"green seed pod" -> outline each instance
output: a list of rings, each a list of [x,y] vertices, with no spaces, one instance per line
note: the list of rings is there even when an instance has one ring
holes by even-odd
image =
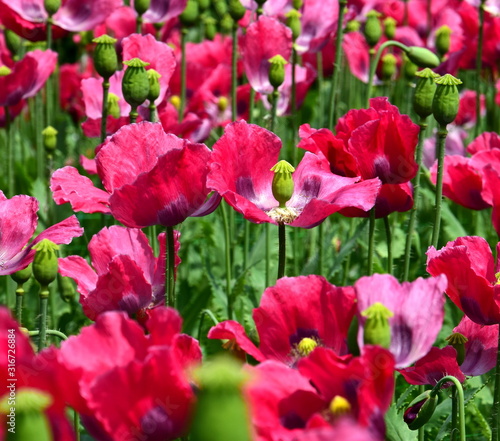
[[[459,107],[459,93],[457,85],[462,84],[462,81],[449,74],[446,74],[439,78],[435,79],[437,86],[432,105],[433,114],[435,119],[441,126],[445,126],[453,121],[457,115]]]
[[[396,74],[397,70],[397,61],[396,57],[392,54],[387,54],[382,57],[382,63],[381,76],[383,80],[389,80]]]
[[[292,0],[292,3],[293,9],[298,10],[303,6],[303,0]]]
[[[155,70],[150,68],[147,72],[148,77],[149,81],[149,92],[148,97],[147,97],[150,102],[153,102],[159,97],[160,93],[160,87],[159,78],[161,78],[161,74],[160,74]]]
[[[196,0],[198,1],[199,11],[202,12],[206,11],[210,6],[210,0]]]
[[[190,433],[190,441],[250,441],[250,419],[248,407],[242,393],[242,386],[248,379],[248,375],[242,371],[242,365],[233,357],[218,357],[210,362],[205,363],[197,372],[200,387]]]
[[[451,37],[452,29],[446,25],[442,25],[436,32],[436,39],[435,43],[436,49],[440,57],[443,57],[449,50],[451,42]]]
[[[272,192],[274,197],[279,203],[279,207],[283,208],[286,206],[286,202],[292,197],[294,189],[294,184],[292,174],[296,169],[285,160],[281,160],[270,169],[275,173],[272,182]]]
[[[11,53],[12,55],[16,55],[21,47],[22,43],[21,38],[14,32],[9,29],[4,29],[4,34],[7,47]]]
[[[216,0],[213,4],[214,11],[215,11],[217,15],[221,18],[225,16],[228,12],[228,8],[227,3],[223,0]]]
[[[58,274],[58,279],[59,293],[62,300],[67,303],[71,301],[75,297],[76,293],[75,288],[69,277],[64,277]]]
[[[396,31],[397,22],[394,18],[390,17],[388,17],[383,21],[384,29],[384,34],[386,38],[390,40],[394,39]]]
[[[206,17],[204,20],[205,25],[204,28],[205,36],[208,40],[212,40],[214,39],[217,32],[216,21],[213,17]]]
[[[403,72],[405,79],[409,81],[413,81],[418,69],[418,66],[409,60],[406,55],[404,55]]]
[[[180,23],[181,21],[182,26],[186,27],[190,27],[196,24],[198,20],[199,16],[199,11],[198,2],[195,0],[188,0],[186,7],[179,17]]]
[[[151,0],[134,0],[134,8],[140,17],[141,16],[147,11],[150,6]]]
[[[35,279],[39,282],[42,287],[46,287],[56,279],[58,272],[58,265],[57,252],[60,247],[48,239],[44,239],[32,247],[36,251],[33,262],[33,274]]]
[[[457,353],[457,362],[459,366],[464,362],[465,356],[465,344],[468,340],[463,334],[459,333],[453,333],[445,339],[448,341],[448,344],[455,348]]]
[[[107,109],[108,115],[113,117],[117,119],[120,118],[121,113],[120,108],[118,102],[119,102],[119,98],[116,94],[110,93],[109,92],[107,99]]]
[[[438,403],[438,399],[437,395],[433,395],[430,391],[426,391],[415,398],[410,404],[406,411],[405,411],[403,419],[411,430],[417,430],[429,421],[433,414]]]
[[[429,68],[423,69],[425,70],[420,71],[415,74],[418,77],[413,98],[413,106],[416,113],[422,118],[426,118],[432,114],[432,105],[436,87],[435,79],[440,77]]]
[[[32,274],[32,264],[30,264],[24,269],[11,274],[11,278],[19,285],[23,285],[25,283],[31,278]]]
[[[96,70],[100,76],[107,80],[115,73],[118,68],[118,59],[115,47],[116,41],[118,40],[107,35],[103,35],[92,40],[95,43],[97,43],[94,53],[94,65]]]
[[[390,347],[391,337],[391,330],[388,318],[395,316],[389,309],[379,302],[377,302],[361,312],[361,316],[366,317],[363,334],[364,336],[364,343],[367,344],[378,345],[387,349]]]
[[[229,0],[228,11],[234,21],[237,22],[241,19],[242,19],[246,12],[246,10],[241,3],[240,0]]]
[[[364,35],[367,42],[369,46],[373,48],[379,41],[382,35],[382,29],[379,18],[381,16],[378,12],[371,10],[373,11],[368,12],[364,30]]]
[[[285,65],[289,63],[280,55],[276,55],[268,60],[270,64],[268,76],[270,82],[272,86],[276,89],[284,82],[285,76]]]
[[[220,30],[222,34],[226,35],[231,33],[234,25],[234,21],[228,12],[222,18],[220,22]]]
[[[45,149],[48,154],[52,154],[55,150],[57,145],[57,136],[58,132],[55,128],[51,126],[47,126],[41,133],[42,133],[43,140],[43,144]]]
[[[349,20],[351,21],[347,22],[345,30],[346,33],[353,32],[357,32],[361,28],[361,24],[359,21],[355,20]]]
[[[432,68],[439,66],[440,62],[439,58],[435,54],[429,50],[425,48],[415,46],[411,46],[406,52],[406,54],[411,61],[418,66],[423,68],[427,67]]]
[[[286,15],[286,25],[292,30],[292,34],[293,40],[294,41],[297,39],[301,32],[301,23],[300,18],[302,14],[297,10],[295,9],[291,9]]]
[[[150,65],[137,58],[122,62],[127,66],[128,66],[123,77],[122,84],[122,89],[123,95],[127,103],[131,105],[132,108],[135,108],[142,104],[147,98],[149,93],[149,81],[145,66]]]
[[[61,6],[61,0],[44,0],[44,7],[47,13],[50,17],[52,16],[58,11]]]

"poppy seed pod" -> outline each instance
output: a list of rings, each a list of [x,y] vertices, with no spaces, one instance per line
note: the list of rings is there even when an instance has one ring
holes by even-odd
[[[161,74],[159,74],[156,70],[152,69],[147,70],[147,74],[149,81],[149,92],[148,97],[147,97],[150,102],[154,102],[160,95],[160,87],[159,78],[161,78]]]
[[[433,114],[435,119],[440,125],[445,126],[454,121],[458,113],[460,99],[457,85],[462,84],[462,81],[449,74],[443,76],[435,79],[437,86],[432,105]]]
[[[33,277],[39,282],[42,287],[46,287],[56,279],[58,272],[58,265],[57,252],[60,247],[48,239],[44,239],[32,247],[36,251],[33,262]]]
[[[297,39],[301,32],[301,22],[300,20],[301,14],[298,10],[294,9],[291,9],[286,15],[286,24],[292,31],[292,36],[294,41]]]
[[[229,0],[228,9],[228,11],[234,21],[236,22],[243,18],[246,12],[246,10],[241,3],[240,0]]]
[[[391,328],[389,322],[389,318],[393,317],[395,314],[382,304],[377,302],[361,312],[361,316],[366,317],[363,334],[364,338],[364,344],[371,344],[380,346],[387,349],[390,347],[391,339]]]
[[[383,21],[384,27],[384,35],[390,40],[394,39],[396,31],[396,28],[397,22],[394,18],[390,17],[388,17]]]
[[[457,363],[460,367],[464,361],[465,357],[465,344],[469,339],[462,334],[455,331],[454,333],[447,337],[446,340],[451,347],[455,348],[457,354],[456,359],[457,357]]]
[[[381,16],[378,12],[371,10],[373,11],[368,12],[364,30],[364,35],[367,42],[369,46],[373,48],[379,41],[382,35],[382,29],[379,18]]]
[[[269,80],[272,86],[276,89],[284,82],[285,76],[285,70],[284,66],[288,63],[281,55],[276,55],[268,60],[270,64],[268,76],[269,76]]]
[[[116,71],[118,67],[118,59],[115,47],[116,39],[106,35],[101,35],[101,36],[92,40],[92,42],[97,43],[94,53],[94,66],[99,75],[108,80]]]
[[[209,40],[213,41],[217,32],[216,21],[213,17],[208,16],[204,18],[204,25],[205,23],[204,29],[205,37]]]
[[[410,430],[417,430],[429,421],[435,411],[439,398],[430,391],[426,391],[414,399],[410,404],[404,414],[404,421],[407,423]]]
[[[119,97],[113,93],[109,93],[107,99],[107,109],[108,115],[113,117],[114,118],[119,118],[120,116],[120,108],[118,103],[119,101]]]
[[[145,67],[149,65],[149,64],[137,58],[122,62],[128,67],[125,72],[122,82],[122,89],[123,95],[127,103],[131,105],[132,108],[135,108],[142,104],[147,98],[149,93],[149,79]]]
[[[425,70],[420,71],[415,74],[418,77],[413,98],[413,106],[416,113],[422,118],[426,118],[432,114],[432,105],[436,87],[435,79],[440,77],[429,68],[423,69]]]
[[[207,10],[210,6],[210,0],[196,0],[198,1],[199,11],[201,11],[202,12]]]
[[[179,17],[180,23],[181,21],[182,26],[187,27],[193,26],[197,23],[199,15],[199,6],[197,0],[188,0],[186,7]]]
[[[42,132],[43,142],[44,147],[47,153],[51,153],[56,149],[57,143],[57,136],[58,132],[55,128],[51,126],[47,126]]]
[[[451,35],[452,31],[450,27],[446,25],[442,25],[436,32],[436,37],[435,46],[438,53],[442,58],[449,50],[451,42]]]
[[[141,16],[147,11],[150,6],[151,0],[134,0],[134,8],[140,17]]]
[[[296,169],[287,162],[286,160],[281,160],[269,170],[275,172],[272,183],[272,191],[274,198],[278,201],[281,208],[284,208],[287,201],[292,197],[294,190],[294,184],[292,174]]]
[[[303,0],[292,0],[292,5],[295,10],[299,10],[303,5]]]
[[[397,61],[396,57],[392,54],[387,54],[382,57],[382,70],[381,75],[383,80],[389,80],[396,74],[397,70]]]
[[[55,14],[59,9],[61,6],[61,0],[44,0],[44,7],[48,15],[51,16]]]
[[[32,274],[32,266],[31,264],[27,266],[27,267],[12,274],[11,273],[11,277],[18,285],[22,285],[25,283],[31,278]]]

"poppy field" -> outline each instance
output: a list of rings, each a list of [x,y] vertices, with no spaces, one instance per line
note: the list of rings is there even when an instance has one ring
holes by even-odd
[[[500,1],[487,0],[0,0],[0,441],[500,441],[500,266],[497,262],[500,230]]]

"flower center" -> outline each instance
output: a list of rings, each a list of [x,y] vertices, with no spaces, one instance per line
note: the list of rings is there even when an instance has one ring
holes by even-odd
[[[297,346],[297,349],[299,353],[302,357],[306,357],[308,355],[318,346],[318,342],[312,338],[308,338],[306,337],[301,340]]]
[[[267,212],[267,215],[275,221],[280,224],[289,224],[293,222],[297,218],[300,213],[296,209],[289,207],[280,208],[282,207],[276,207]]]
[[[351,406],[348,400],[341,396],[337,395],[336,395],[331,402],[329,406],[329,409],[332,414],[336,417],[342,416],[347,414],[351,412]]]

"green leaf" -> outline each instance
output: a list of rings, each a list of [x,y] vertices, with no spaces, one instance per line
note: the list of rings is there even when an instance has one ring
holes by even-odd
[[[417,438],[417,431],[411,431],[403,420],[403,414],[397,412],[396,406],[393,404],[388,411],[385,416],[386,430],[386,441],[415,441]]]

